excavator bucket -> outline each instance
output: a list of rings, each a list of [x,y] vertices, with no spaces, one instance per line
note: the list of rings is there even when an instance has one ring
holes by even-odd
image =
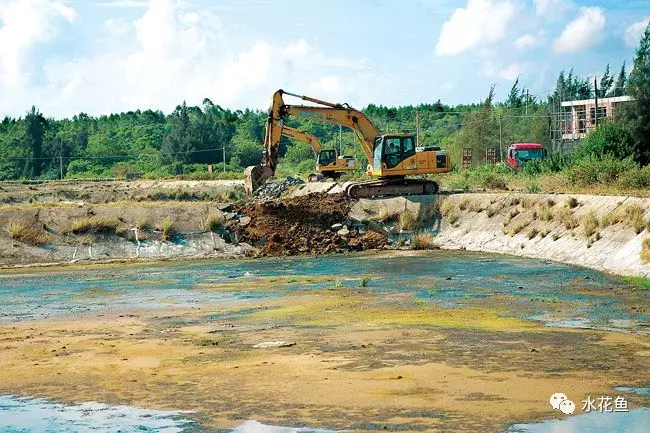
[[[251,166],[247,167],[245,171],[245,175],[244,186],[247,194],[252,195],[270,178],[274,175],[273,171],[270,167],[261,165]]]

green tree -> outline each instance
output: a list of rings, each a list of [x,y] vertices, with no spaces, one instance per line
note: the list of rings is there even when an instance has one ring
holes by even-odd
[[[614,85],[610,91],[608,95],[615,97],[622,96],[626,94],[626,86],[627,82],[626,65],[624,61]]]
[[[31,166],[31,175],[36,177],[41,176],[43,160],[43,138],[45,134],[45,128],[47,121],[37,109],[33,105],[31,109],[27,114],[25,118],[25,133],[24,138],[27,148],[31,150],[32,158],[33,158]]]
[[[644,165],[650,163],[650,24],[648,24],[637,48],[633,69],[628,79],[628,89],[630,96],[634,99],[631,103],[631,125],[640,163]]]
[[[590,132],[584,141],[576,151],[575,158],[580,159],[587,157],[601,158],[607,155],[619,159],[623,159],[630,158],[635,159],[638,157],[636,144],[632,136],[625,125],[617,122],[605,122],[596,129]]]
[[[604,98],[609,93],[612,86],[614,82],[614,78],[611,74],[610,69],[610,64],[607,64],[605,71],[600,81],[600,84],[598,90],[598,98]]]

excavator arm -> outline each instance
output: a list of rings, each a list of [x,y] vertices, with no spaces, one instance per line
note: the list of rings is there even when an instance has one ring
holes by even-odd
[[[301,131],[297,129],[284,125],[281,130],[282,136],[298,141],[303,142],[309,144],[313,151],[315,158],[322,149],[322,147],[318,139],[313,135],[309,133]]]

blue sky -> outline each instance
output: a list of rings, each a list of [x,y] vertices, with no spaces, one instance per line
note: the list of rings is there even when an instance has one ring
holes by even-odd
[[[83,112],[94,114],[152,108],[169,112],[182,100],[198,105],[205,96],[226,108],[266,108],[273,91],[278,88],[362,107],[367,104],[402,105],[441,101],[451,104],[477,102],[486,96],[491,84],[496,84],[497,97],[503,98],[517,77],[534,95],[545,96],[553,88],[560,70],[573,68],[580,76],[591,77],[601,73],[608,62],[616,74],[624,60],[630,66],[639,37],[650,19],[650,0],[454,0],[213,0],[0,0],[0,115],[21,115],[34,104],[48,116],[61,117]]]

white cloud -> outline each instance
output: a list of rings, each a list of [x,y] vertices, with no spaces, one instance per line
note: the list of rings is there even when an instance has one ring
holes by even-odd
[[[520,64],[513,63],[500,70],[498,76],[502,79],[510,81],[514,81],[516,79],[523,73],[523,68]]]
[[[379,90],[366,83],[377,83],[369,61],[328,56],[304,40],[285,45],[275,45],[260,39],[244,50],[232,50],[234,39],[216,15],[204,9],[199,10],[174,0],[150,0],[149,5],[140,17],[133,21],[120,19],[106,20],[103,25],[104,38],[110,39],[106,49],[101,49],[99,54],[73,59],[42,61],[42,80],[24,80],[20,86],[9,90],[0,80],[0,114],[22,112],[35,103],[46,115],[69,116],[83,111],[90,114],[101,114],[136,109],[161,109],[168,112],[184,100],[191,104],[199,104],[206,97],[221,105],[236,108],[253,107],[262,108],[267,106],[273,92],[279,88],[297,91],[315,91],[320,98],[355,103],[365,94]]]
[[[650,17],[646,17],[640,21],[633,24],[626,29],[624,36],[624,40],[627,45],[631,47],[637,47],[639,44],[641,38],[644,33],[650,22]]]
[[[556,20],[561,18],[569,11],[575,7],[574,3],[570,0],[533,0],[536,10],[537,15],[542,16],[548,19],[552,20]]]
[[[606,23],[606,18],[603,9],[596,7],[583,7],[578,18],[568,24],[565,28],[561,35],[554,43],[553,47],[556,52],[561,53],[574,53],[596,44],[602,39],[602,32]]]
[[[5,85],[13,87],[17,86],[24,77],[23,70],[31,50],[36,44],[46,42],[53,38],[56,28],[56,22],[62,19],[69,22],[74,21],[76,15],[73,9],[67,6],[60,1],[50,0],[0,0],[0,85]]]
[[[455,55],[477,46],[486,45],[497,42],[505,37],[510,23],[515,16],[517,7],[514,1],[508,0],[501,1],[489,0],[468,0],[467,7],[456,9],[449,20],[443,24],[441,32],[435,51],[438,56],[449,55]]]
[[[513,81],[521,75],[525,69],[524,65],[512,63],[502,68],[497,67],[492,61],[486,60],[479,71],[479,75],[482,75],[491,78],[495,77],[500,79],[509,81]]]
[[[536,47],[541,44],[541,36],[535,36],[530,34],[526,34],[515,40],[515,46],[520,50],[528,50]]]
[[[116,0],[114,1],[110,1],[95,3],[96,6],[104,7],[123,8],[145,8],[149,5],[147,0]]]

